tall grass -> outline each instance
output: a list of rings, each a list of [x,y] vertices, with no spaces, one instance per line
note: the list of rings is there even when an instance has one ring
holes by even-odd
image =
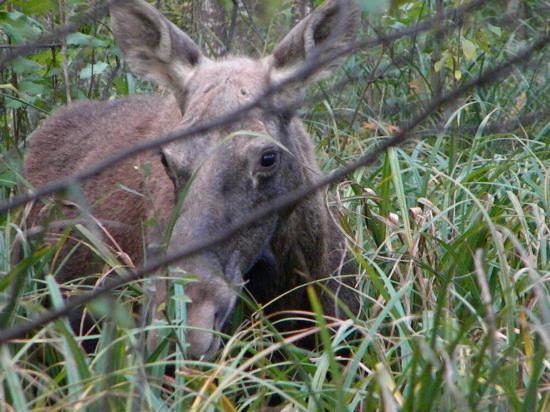
[[[136,282],[87,307],[97,320],[95,335],[77,336],[64,318],[45,326],[31,335],[0,347],[0,410],[134,410],[228,411],[239,410],[342,411],[401,410],[550,411],[550,218],[550,119],[544,116],[520,125],[510,122],[525,113],[548,110],[550,82],[548,53],[542,52],[529,67],[514,70],[506,79],[476,91],[431,117],[405,146],[389,149],[374,167],[356,171],[327,194],[334,218],[348,238],[349,254],[359,273],[357,288],[363,296],[360,316],[346,320],[324,318],[313,289],[307,289],[314,312],[289,312],[285,316],[304,320],[310,327],[284,335],[276,331],[277,322],[259,310],[247,318],[240,306],[232,317],[231,335],[223,335],[223,347],[214,362],[185,359],[185,281],[173,282],[162,320],[144,327],[131,308],[143,303],[148,281]],[[326,172],[370,150],[408,121],[436,92],[433,78],[440,76],[444,90],[460,84],[507,57],[549,28],[549,6],[532,0],[524,7],[541,9],[508,27],[495,23],[495,14],[507,11],[503,5],[487,7],[471,18],[471,22],[439,41],[428,34],[400,41],[388,48],[360,52],[348,61],[343,71],[360,79],[333,92],[330,81],[311,93],[325,98],[307,102],[303,113],[309,130],[317,144],[319,158]],[[59,286],[55,277],[65,262],[61,249],[68,236],[79,236],[82,248],[91,248],[104,262],[99,278],[128,265],[122,256],[80,225],[70,225],[56,241],[47,243],[39,235],[27,241],[23,208],[0,216],[0,328],[6,328],[62,303],[66,296],[89,287],[78,282]],[[405,2],[386,16],[370,19],[388,30],[432,14],[435,7],[428,1]],[[23,182],[18,171],[21,161],[6,142],[1,148],[0,199],[10,197]],[[302,337],[317,333],[318,347],[308,351],[295,344]],[[144,343],[152,331],[158,336],[153,350]],[[81,345],[97,340],[95,350],[87,353]],[[494,132],[492,126],[511,123],[509,130]],[[439,69],[434,58],[436,48],[443,62]],[[470,54],[468,39],[475,43],[475,57]],[[10,258],[16,249],[21,251],[17,262]]]

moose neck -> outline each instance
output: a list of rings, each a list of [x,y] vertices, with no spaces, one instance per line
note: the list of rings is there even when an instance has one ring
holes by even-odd
[[[281,226],[281,233],[275,238],[273,246],[275,253],[279,258],[279,266],[282,276],[288,284],[297,285],[324,276],[327,269],[329,244],[327,244],[328,214],[321,194],[315,194],[300,203],[287,218],[287,222]]]
[[[290,294],[284,293],[304,283],[329,275],[328,241],[327,230],[328,224],[327,219],[328,215],[320,194],[316,194],[304,200],[294,208],[292,212],[281,218],[279,227],[272,239],[269,256],[264,256],[247,275],[247,289],[258,303],[266,304],[277,298],[268,308],[268,312],[275,312],[290,307],[294,309],[308,309],[306,291],[304,287],[298,288]]]

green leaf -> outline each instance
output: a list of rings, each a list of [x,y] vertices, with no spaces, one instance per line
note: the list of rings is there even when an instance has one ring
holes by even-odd
[[[490,46],[487,40],[486,35],[486,30],[478,30],[475,37],[476,39],[477,45],[482,51],[486,53],[490,53]]]
[[[502,32],[501,28],[493,25],[489,23],[487,23],[487,29],[493,33],[497,36],[500,37],[502,33]]]
[[[26,411],[28,410],[22,383],[20,378],[17,372],[18,370],[7,346],[3,346],[0,350],[0,365],[2,366],[3,374],[3,380],[6,379],[6,387],[13,403],[14,409],[11,410]]]
[[[20,91],[24,92],[31,95],[40,95],[48,93],[49,89],[43,85],[29,80],[24,80],[19,83],[19,87]]]
[[[462,38],[462,49],[463,53],[467,60],[473,60],[476,58],[477,54],[477,46],[471,41],[465,38]]]
[[[3,32],[9,35],[14,43],[19,43],[29,39],[34,38],[40,34],[41,30],[38,23],[34,20],[28,17],[22,13],[17,11],[6,12],[3,9],[0,13],[0,26]]]
[[[124,305],[119,302],[115,302],[114,309],[112,313],[113,320],[114,320],[116,325],[121,328],[125,329],[129,329],[135,327],[132,317],[132,313],[130,309]]]
[[[107,297],[101,297],[89,303],[87,307],[96,317],[108,317],[112,319],[118,327],[127,329],[135,326],[132,318],[131,311],[126,306]]]
[[[40,64],[32,60],[21,57],[17,57],[11,64],[11,67],[14,72],[18,74],[35,74],[43,68]]]
[[[111,312],[112,305],[110,299],[106,297],[101,297],[94,300],[87,304],[87,308],[89,309],[91,313],[98,317],[103,317],[108,316]]]
[[[445,67],[452,67],[453,62],[452,60],[452,56],[446,51],[445,50],[442,54],[440,60],[435,63],[434,64],[434,69],[436,72],[440,72]]]
[[[51,10],[53,3],[49,1],[39,0],[12,0],[11,3],[24,13],[35,16],[44,14],[46,12]]]
[[[89,64],[82,69],[80,73],[80,78],[84,80],[89,78],[93,75],[99,75],[105,71],[108,66],[108,64],[104,62],[98,62],[94,64]]]
[[[120,77],[118,77],[113,80],[113,84],[115,88],[117,93],[120,95],[124,95],[129,94],[128,91],[128,87],[127,83],[125,79]]]
[[[93,36],[89,35],[79,32],[68,34],[66,39],[67,45],[72,46],[96,47],[107,47],[107,42],[99,39]]]
[[[24,101],[20,99],[12,98],[11,98],[7,100],[5,104],[5,107],[11,109],[18,109],[22,108],[26,106]]]
[[[63,318],[56,321],[56,325],[57,329],[60,333],[62,341],[62,348],[61,353],[65,360],[65,366],[69,385],[68,390],[69,395],[75,400],[80,397],[83,389],[81,381],[90,378],[91,374],[83,351],[76,340],[67,318]],[[58,309],[64,307],[64,300],[58,283],[52,275],[47,275],[45,279],[50,298],[53,306]]]
[[[362,10],[369,13],[380,13],[388,9],[389,5],[389,1],[387,0],[359,0],[358,3]]]

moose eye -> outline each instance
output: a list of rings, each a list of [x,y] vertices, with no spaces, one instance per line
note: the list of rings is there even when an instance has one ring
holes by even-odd
[[[277,161],[277,152],[273,151],[270,151],[266,152],[261,155],[260,164],[263,168],[268,168],[274,166]]]

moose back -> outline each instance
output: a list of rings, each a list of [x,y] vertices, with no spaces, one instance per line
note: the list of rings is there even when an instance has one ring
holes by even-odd
[[[232,112],[255,99],[269,88],[289,78],[312,59],[327,56],[353,43],[361,13],[352,0],[329,0],[295,26],[267,57],[256,59],[233,57],[216,60],[209,59],[189,37],[143,0],[114,2],[110,11],[115,40],[131,70],[143,77],[154,81],[172,93],[168,96],[133,97],[105,102],[84,101],[72,104],[56,113],[33,136],[24,161],[24,177],[36,187],[91,166],[98,161],[142,141],[149,140],[179,128],[188,128]],[[123,161],[81,184],[81,189],[94,217],[109,235],[104,237],[107,244],[122,251],[136,264],[142,263],[146,253],[153,253],[160,248],[179,194],[185,186],[186,193],[166,247],[169,254],[199,239],[213,235],[278,196],[313,181],[320,174],[309,137],[301,121],[288,110],[275,110],[290,102],[295,109],[307,85],[332,73],[342,61],[332,58],[327,64],[317,66],[297,82],[286,82],[282,89],[233,122],[204,133],[170,143],[161,148]],[[184,291],[190,300],[186,307],[188,355],[192,357],[213,357],[220,344],[218,334],[234,308],[238,295],[245,287],[258,303],[266,303],[287,291],[297,289],[268,306],[271,311],[309,308],[304,288],[295,288],[308,280],[329,278],[324,284],[331,293],[321,293],[325,314],[338,316],[342,302],[355,312],[358,304],[350,287],[354,282],[337,279],[346,257],[344,239],[330,216],[322,194],[318,193],[307,198],[294,207],[269,216],[244,229],[226,241],[178,262],[175,267],[197,275],[198,280],[187,285]],[[80,245],[67,261],[59,278],[62,283],[100,270],[88,249]],[[65,204],[61,207],[66,216],[76,217],[86,213],[81,204]],[[159,304],[166,298],[166,283],[159,281],[154,303]],[[35,206],[33,218],[44,222],[46,213]],[[155,227],[143,224],[154,218],[160,223]],[[144,164],[150,164],[148,174],[143,172]]]

